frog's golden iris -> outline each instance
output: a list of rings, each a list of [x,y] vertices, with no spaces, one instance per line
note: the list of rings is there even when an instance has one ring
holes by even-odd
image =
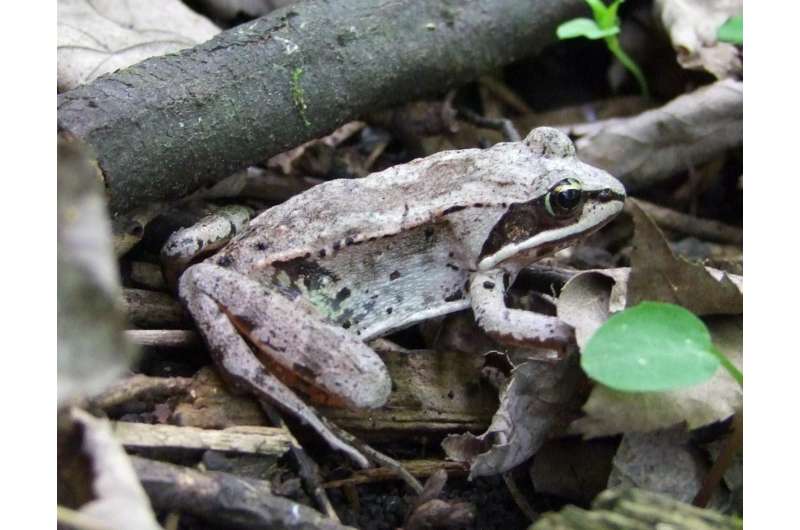
[[[567,178],[555,184],[547,193],[545,197],[545,207],[548,213],[555,217],[566,217],[574,213],[583,202],[582,183],[576,179],[572,178]]]

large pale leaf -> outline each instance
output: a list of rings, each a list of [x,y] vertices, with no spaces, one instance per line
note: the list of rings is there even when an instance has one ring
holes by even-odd
[[[59,91],[65,91],[92,80],[104,74],[126,67],[150,57],[171,53],[204,42],[220,31],[215,25],[189,8],[178,0],[139,0],[135,2],[125,2],[117,0],[58,0],[58,64],[57,85]]]
[[[742,145],[743,134],[743,83],[728,78],[680,96],[660,107],[626,118],[619,118],[573,127],[571,133],[581,136],[576,142],[576,149],[581,160],[606,170],[620,179],[629,191],[648,188],[694,166],[710,161],[728,149]]]
[[[60,137],[58,143],[57,314],[58,402],[60,406],[70,399],[90,396],[104,389],[106,385],[122,374],[133,360],[134,351],[123,335],[125,323],[117,266],[112,249],[111,230],[98,169],[81,145],[74,141]]]
[[[106,527],[121,530],[160,530],[148,498],[140,484],[129,458],[122,447],[113,435],[108,421],[95,418],[82,410],[74,409],[71,413],[73,420],[82,426],[83,434],[82,452],[89,459],[92,471],[92,489],[95,494],[95,499],[81,507],[80,511],[100,522]]]

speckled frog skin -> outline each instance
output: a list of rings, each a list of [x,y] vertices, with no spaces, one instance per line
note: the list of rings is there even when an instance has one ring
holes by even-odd
[[[180,279],[180,294],[220,367],[235,383],[272,400],[305,419],[336,446],[325,426],[287,384],[317,403],[356,407],[382,406],[392,385],[382,360],[363,342],[420,321],[471,307],[481,328],[503,343],[559,347],[570,339],[571,330],[558,319],[505,307],[504,293],[521,268],[540,258],[572,244],[607,223],[622,210],[625,192],[621,183],[605,172],[578,161],[571,140],[555,129],[541,128],[533,130],[523,142],[497,144],[491,148],[443,152],[361,178],[326,182],[260,214],[213,258],[189,268]]]

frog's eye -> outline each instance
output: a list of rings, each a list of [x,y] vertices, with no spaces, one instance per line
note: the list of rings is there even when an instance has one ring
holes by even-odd
[[[573,178],[567,178],[556,183],[547,193],[544,201],[547,212],[554,217],[562,217],[569,216],[582,204],[583,200],[582,186],[580,182]]]

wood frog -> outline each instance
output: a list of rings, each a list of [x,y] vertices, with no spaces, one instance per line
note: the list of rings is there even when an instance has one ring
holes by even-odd
[[[622,184],[608,173],[578,161],[571,139],[554,128],[536,128],[521,142],[500,143],[490,148],[441,152],[361,178],[326,181],[260,214],[214,256],[187,269],[180,278],[179,295],[195,321],[221,371],[236,384],[283,407],[314,427],[334,447],[347,452],[361,465],[367,462],[334,435],[306,402],[370,409],[384,404],[391,390],[391,380],[381,359],[365,342],[424,320],[471,307],[478,325],[501,343],[561,348],[572,339],[571,328],[556,318],[505,307],[504,294],[520,270],[528,264],[576,242],[609,222],[622,210],[625,193]]]

